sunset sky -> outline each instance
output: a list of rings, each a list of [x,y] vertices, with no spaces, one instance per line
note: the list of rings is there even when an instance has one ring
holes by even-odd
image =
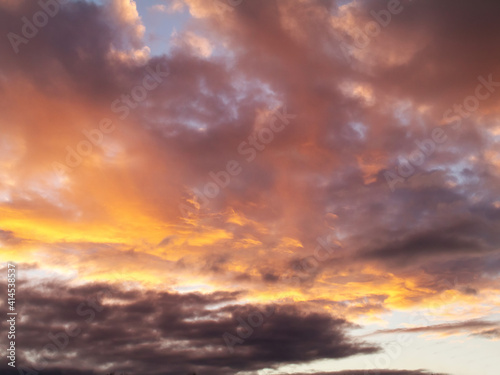
[[[17,264],[16,369],[6,364],[8,298],[1,293],[1,375],[102,375],[112,372],[134,375],[306,375],[499,375],[500,357],[500,1],[494,0],[143,0],[0,0],[0,289],[6,291],[8,262]]]

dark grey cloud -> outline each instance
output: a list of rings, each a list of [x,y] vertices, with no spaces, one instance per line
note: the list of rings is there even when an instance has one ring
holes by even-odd
[[[20,320],[17,326],[16,346],[19,365],[44,370],[56,368],[99,372],[109,368],[122,372],[148,374],[185,374],[190,371],[206,374],[230,374],[243,370],[257,370],[292,363],[305,363],[319,359],[331,359],[378,352],[378,347],[350,338],[348,332],[356,327],[345,320],[312,310],[306,306],[282,305],[274,306],[236,305],[238,293],[217,292],[209,294],[192,293],[180,294],[148,290],[126,289],[110,284],[87,284],[73,287],[54,281],[39,284],[28,289],[20,288],[17,303]],[[231,335],[239,341],[229,349],[223,337],[224,333]],[[7,312],[3,304],[0,313]]]
[[[311,373],[303,374],[297,373],[293,375],[452,375],[450,374],[436,373],[423,370],[347,370],[349,371],[331,372]],[[37,375],[103,375],[106,374],[102,372],[86,371],[81,371],[69,369],[53,369],[55,370],[40,371]],[[0,369],[4,375],[19,375],[19,371],[6,368],[0,368]],[[163,372],[163,374],[170,374],[167,372]],[[284,374],[277,374],[280,375],[286,375]],[[132,375],[136,374],[128,374]]]

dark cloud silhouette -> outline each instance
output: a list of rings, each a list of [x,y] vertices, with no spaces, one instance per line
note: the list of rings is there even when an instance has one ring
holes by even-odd
[[[60,282],[49,282],[23,291],[17,301],[22,319],[18,324],[17,343],[18,363],[28,368],[42,369],[61,368],[90,371],[112,367],[122,372],[148,374],[183,374],[194,371],[206,374],[229,374],[242,370],[256,370],[288,363],[303,363],[318,359],[338,358],[377,352],[379,347],[351,339],[347,332],[356,327],[341,318],[336,319],[324,313],[303,309],[293,305],[266,306],[248,305],[236,305],[238,294],[221,292],[206,294],[195,293],[179,294],[166,292],[125,289],[109,284],[92,284],[70,287]],[[226,344],[223,334],[231,334],[239,342]],[[28,358],[27,353],[33,353],[34,357]]]
[[[350,371],[311,373],[307,375],[449,375],[450,374],[434,373],[423,370],[407,371],[409,370],[350,370]],[[102,375],[104,374],[91,371],[81,371],[66,369],[55,369],[53,370],[41,371],[38,375]],[[2,370],[2,374],[7,375],[18,375],[17,370],[7,369],[0,368]],[[176,374],[167,371],[162,373],[167,375]],[[295,375],[306,375],[298,373]]]

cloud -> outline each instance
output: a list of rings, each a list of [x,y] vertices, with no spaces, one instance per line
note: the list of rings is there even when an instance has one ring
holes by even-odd
[[[126,348],[125,327],[138,313],[103,312],[100,318],[109,323],[102,337],[90,326],[89,337],[109,345],[102,350],[115,362],[138,349],[138,360],[159,364],[159,352],[164,349],[180,372],[186,370],[182,361],[192,360],[203,370],[217,368],[217,358],[235,368],[293,362],[286,353],[293,353],[302,361],[364,353],[368,348],[344,341],[349,321],[364,322],[378,319],[388,311],[422,308],[438,300],[445,308],[457,304],[476,318],[498,307],[499,238],[498,85],[498,4],[490,1],[409,1],[362,49],[352,43],[387,5],[387,1],[352,2],[340,7],[333,1],[294,1],[252,0],[227,8],[216,1],[186,0],[192,18],[178,34],[168,55],[152,56],[143,39],[145,26],[134,2],[122,0],[102,6],[92,2],[69,2],[15,53],[8,37],[0,40],[1,149],[0,154],[0,236],[3,260],[32,262],[58,273],[64,267],[84,281],[105,281],[119,274],[138,277],[150,290],[152,319],[141,322],[150,336]],[[304,339],[304,346],[284,333],[283,350],[268,347],[283,327],[273,318],[229,360],[222,354],[211,361],[204,348],[195,359],[193,352],[173,353],[169,342],[158,339],[168,322],[161,309],[171,303],[172,295],[155,292],[155,287],[162,286],[227,293],[231,306],[249,302],[233,292],[248,291],[245,298],[265,304],[288,298],[307,310],[314,306],[314,314],[301,310],[279,311],[277,316],[299,327],[293,332]],[[210,344],[209,333],[233,327],[232,310],[214,309],[222,315],[209,324],[192,315],[211,316],[202,297],[192,294],[193,301],[179,296],[179,303],[193,307],[193,313],[177,310],[171,321],[189,329],[176,333],[175,339],[201,345]],[[0,2],[0,32],[22,34],[23,17],[30,19],[40,10],[37,1]],[[479,90],[492,95],[462,117],[460,130],[442,118],[447,111],[463,110],[476,92],[480,76],[496,82]],[[399,182],[394,192],[388,186],[384,173],[402,171],[398,159],[408,158],[422,147],[425,161],[414,166],[414,175]],[[280,107],[297,116],[267,144],[258,140],[258,132],[268,126]],[[308,273],[302,263],[314,256],[320,241],[330,236],[341,245]],[[149,70],[160,66],[170,73],[142,100],[133,100]],[[104,117],[116,127],[87,153],[88,135]],[[85,155],[80,166],[61,176],[53,171],[53,163],[64,163],[79,150]],[[446,132],[447,140],[430,151],[427,141],[436,127]],[[220,179],[232,159],[240,164],[242,172],[226,181]],[[198,192],[214,186],[219,175],[220,192],[203,204]],[[324,341],[320,349],[299,326],[309,326]],[[307,274],[298,285],[283,283],[284,276]],[[471,332],[494,338],[497,332],[493,326]],[[111,365],[94,352],[92,360],[104,369]],[[192,210],[187,219],[178,208],[182,203]],[[120,113],[113,103],[130,102]],[[126,309],[141,309],[125,298]],[[90,341],[82,335],[82,348],[90,348]],[[343,317],[338,320],[323,315],[324,311]],[[345,55],[345,43],[352,52],[349,62]],[[65,308],[78,301],[67,296]],[[456,311],[450,320],[465,319]],[[444,327],[440,332],[467,329]],[[173,10],[180,10],[180,2],[172,2]],[[35,333],[44,328],[32,324]]]
[[[406,370],[351,370],[349,371],[312,373],[307,373],[310,375],[446,375],[446,374],[431,372],[433,373],[423,370],[408,371]],[[41,375],[60,375],[64,374],[71,375],[99,375],[92,371],[81,371],[70,369],[56,369],[52,370],[42,371],[38,373]],[[2,370],[5,375],[16,375],[18,374],[17,370],[12,370],[8,368],[2,369]],[[306,375],[298,373],[294,375]],[[166,373],[169,374],[178,374],[176,373]]]
[[[17,304],[23,317],[23,325],[18,325],[17,342],[18,362],[38,369],[46,359],[47,363],[42,369],[63,368],[85,371],[104,371],[108,369],[125,372],[137,371],[143,374],[160,374],[167,370],[170,375],[195,371],[208,374],[225,373],[251,369],[256,370],[288,363],[303,363],[318,359],[339,358],[378,351],[378,347],[349,338],[348,333],[354,326],[343,319],[333,318],[327,314],[298,308],[292,305],[269,306],[243,305],[236,304],[238,293],[216,292],[208,294],[192,293],[181,294],[149,290],[124,288],[117,285],[97,283],[72,286],[55,281],[46,281],[19,293]],[[249,336],[238,333],[239,318],[250,321],[252,313],[259,310],[268,311],[261,326],[257,326]],[[245,340],[230,352],[223,338],[224,333],[243,336]],[[55,344],[59,346],[58,350],[49,347]]]
[[[382,2],[354,3],[345,15],[328,2],[244,2],[224,13],[210,2],[188,1],[191,11],[205,14],[195,27],[178,34],[184,36],[169,56],[149,57],[140,41],[140,18],[133,2],[113,2],[106,8],[84,2],[67,4],[16,56],[6,38],[2,43],[3,93],[8,109],[1,124],[13,150],[5,155],[4,204],[3,229],[23,239],[27,230],[15,219],[19,211],[28,212],[31,242],[57,248],[59,242],[77,243],[82,262],[87,247],[113,244],[120,252],[134,248],[137,254],[147,254],[147,260],[130,260],[126,267],[142,267],[154,257],[181,265],[205,282],[224,286],[235,280],[257,292],[268,282],[292,271],[294,263],[313,254],[319,238],[333,231],[323,223],[325,213],[339,216],[335,231],[342,236],[343,250],[321,264],[302,291],[305,299],[320,299],[335,285],[317,285],[317,279],[340,280],[337,275],[341,268],[350,274],[340,282],[363,280],[391,291],[386,308],[395,300],[411,304],[443,291],[441,280],[452,277],[479,293],[488,286],[486,275],[500,268],[495,245],[498,241],[497,174],[481,151],[487,146],[486,136],[472,122],[463,135],[436,151],[419,172],[393,193],[387,187],[383,173],[397,157],[411,151],[452,103],[443,99],[462,100],[477,83],[463,82],[464,73],[448,72],[444,67],[452,65],[439,50],[455,49],[452,35],[426,40],[430,64],[444,70],[439,79],[454,73],[453,81],[462,88],[449,91],[449,79],[421,94],[407,73],[396,87],[392,82],[406,67],[369,66],[377,78],[347,64],[340,48],[341,33],[331,24],[335,17],[351,17],[352,25],[365,26],[367,9],[380,9]],[[81,131],[95,128],[103,117],[112,119],[117,129],[103,140],[75,171],[60,180],[53,176],[52,162],[65,163],[68,151],[86,138]],[[238,147],[269,121],[270,113],[282,104],[298,117],[249,164],[238,151]],[[389,26],[401,32],[382,32],[366,49],[371,50],[379,42],[420,32],[406,11],[418,11],[430,24],[426,34],[440,28],[440,17],[449,24],[466,19],[443,14],[427,2],[419,2],[393,18]],[[224,169],[229,160],[238,160],[244,169],[206,206],[186,222],[178,205],[195,199],[194,193],[212,181],[210,174]],[[110,106],[142,81],[146,67],[167,66],[171,75],[141,103],[132,103],[129,116],[123,121]],[[2,30],[20,32],[20,18],[39,9],[27,1],[23,6],[2,8]],[[408,275],[417,286],[425,286],[430,292],[410,292],[396,280]],[[368,295],[360,282],[358,290],[345,296],[345,288],[338,288],[347,302]],[[474,75],[496,73],[493,65],[469,68]],[[488,17],[470,38],[496,27]],[[492,116],[494,109],[487,100],[475,116]],[[447,92],[429,108],[425,99],[433,92]],[[408,60],[427,83],[425,65]],[[469,4],[454,5],[454,15],[469,10]],[[485,15],[491,5],[482,4],[474,11]],[[22,95],[31,97],[30,111],[26,112]],[[211,53],[218,47],[231,52],[214,57]],[[465,263],[474,264],[474,276],[465,268]],[[396,275],[388,286],[386,272]],[[155,247],[167,237],[172,239],[162,247]],[[276,292],[288,285],[273,283]],[[478,262],[478,254],[490,261]]]
[[[405,333],[439,333],[447,335],[468,334],[475,336],[478,336],[486,338],[498,338],[499,322],[496,322],[476,319],[478,320],[472,320],[460,322],[440,324],[427,326],[404,328],[380,330],[373,333],[374,334]]]
[[[130,33],[131,38],[136,41],[140,41],[144,37],[145,28],[138,13],[136,4],[134,0],[111,0],[109,6],[110,12],[113,14],[114,18],[118,21],[121,28],[120,32],[122,33],[126,31]]]
[[[197,54],[205,58],[209,57],[212,53],[212,47],[209,40],[198,35],[192,32],[181,33],[183,34],[174,33],[172,36],[172,44],[175,46],[183,46],[186,48],[191,49]]]
[[[475,333],[471,335],[475,336],[496,340],[500,339],[500,329],[496,328],[496,329],[483,330],[483,331],[476,333]]]
[[[165,4],[159,4],[153,5],[150,9],[150,10],[158,12],[163,12],[169,14],[180,12],[181,12],[185,9],[185,4],[183,0],[170,0]]]

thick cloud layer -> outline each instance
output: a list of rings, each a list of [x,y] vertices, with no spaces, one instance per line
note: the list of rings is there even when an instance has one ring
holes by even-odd
[[[188,370],[219,373],[370,353],[376,347],[349,341],[350,322],[368,324],[389,312],[440,306],[432,313],[453,324],[498,313],[500,258],[499,142],[500,54],[500,6],[497,1],[433,0],[405,1],[246,0],[221,7],[221,1],[185,0],[166,5],[169,12],[187,10],[190,20],[172,37],[168,54],[152,56],[145,26],[133,1],[72,1],[51,7],[44,23],[40,2],[0,0],[0,181],[0,241],[2,261],[30,262],[35,269],[102,286],[119,277],[135,277],[147,292],[122,292],[123,309],[105,309],[87,331],[75,347],[88,348],[92,362],[104,369],[130,356],[123,368],[130,371],[138,366],[151,373],[168,357],[172,373]],[[231,355],[224,350],[222,334],[233,326],[233,307],[274,304],[278,311]],[[57,316],[61,325],[75,321],[72,305],[95,289],[78,289],[56,301],[50,284],[48,296],[28,288],[19,295],[46,317]],[[46,326],[26,307],[25,346],[35,354]],[[179,290],[199,290],[209,294],[174,295],[155,291],[162,285]],[[496,327],[470,333],[485,338],[498,338]],[[74,366],[71,350],[60,362],[60,369]],[[173,347],[163,336],[185,343]],[[228,306],[206,307],[215,300]]]
[[[244,370],[255,370],[290,363],[306,362],[321,358],[341,358],[358,354],[378,352],[378,347],[349,338],[348,331],[356,327],[342,319],[290,305],[271,306],[236,305],[238,294],[218,292],[210,294],[189,293],[184,294],[121,288],[107,284],[92,284],[70,287],[60,281],[29,288],[23,283],[19,287],[22,292],[16,303],[20,306],[17,339],[19,361],[26,370],[75,369],[88,372],[114,370],[118,372],[147,374],[185,374],[189,372],[208,374],[231,374]],[[4,316],[8,309],[2,306]],[[4,329],[9,324],[2,322]]]

